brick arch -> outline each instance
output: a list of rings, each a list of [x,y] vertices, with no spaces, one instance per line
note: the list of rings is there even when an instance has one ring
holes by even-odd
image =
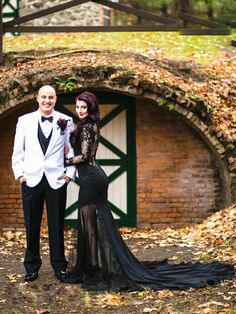
[[[74,86],[73,92],[80,92],[81,90],[88,89],[96,92],[96,90],[128,95],[135,98],[145,99],[158,105],[160,105],[163,99],[167,99],[166,95],[172,95],[171,101],[165,101],[163,107],[167,109],[171,107],[171,112],[176,114],[183,119],[183,121],[193,128],[204,141],[213,153],[220,169],[220,179],[222,184],[224,197],[224,205],[230,204],[234,199],[235,174],[228,168],[228,159],[231,157],[227,155],[227,149],[224,143],[218,135],[209,131],[209,126],[211,123],[211,117],[207,115],[203,108],[198,109],[198,104],[191,100],[186,98],[186,95],[181,91],[176,91],[174,87],[159,85],[147,80],[136,80],[134,73],[129,73],[129,69],[121,69],[115,66],[105,67],[107,66],[75,66],[62,69],[59,65],[58,68],[48,68],[43,71],[40,69],[30,71],[19,73],[19,76],[13,78],[11,83],[2,89],[0,94],[2,106],[0,106],[0,121],[6,117],[11,115],[15,110],[23,109],[30,104],[34,104],[38,88],[45,84],[49,84],[53,85],[57,88],[54,77],[58,77],[65,82],[71,77],[79,77]],[[58,94],[69,93],[68,90],[59,89]]]

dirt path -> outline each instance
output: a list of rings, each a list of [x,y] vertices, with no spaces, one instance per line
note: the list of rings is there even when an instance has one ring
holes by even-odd
[[[210,314],[219,313],[236,314],[236,281],[225,281],[215,286],[197,290],[191,289],[187,291],[170,291],[166,290],[158,292],[147,290],[139,292],[129,292],[115,293],[101,292],[103,293],[90,292],[82,290],[79,285],[69,285],[61,283],[55,278],[49,263],[47,237],[43,238],[41,248],[43,263],[40,271],[38,280],[30,283],[24,283],[24,273],[23,262],[25,240],[24,233],[16,235],[13,233],[0,238],[0,251],[1,255],[0,274],[1,287],[0,298],[0,314],[10,314],[26,313],[29,314],[59,313],[63,314],[76,313],[90,313],[94,314],[107,313],[159,313],[166,314],[185,313],[183,314],[195,313]],[[123,235],[131,249],[140,260],[161,260],[165,258],[178,262],[193,260],[199,251],[198,247],[191,246],[175,245],[160,246],[151,238],[142,236],[149,233],[146,231],[136,234],[135,232],[129,236]]]

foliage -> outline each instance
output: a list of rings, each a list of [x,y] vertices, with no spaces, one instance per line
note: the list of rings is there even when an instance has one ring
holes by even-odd
[[[157,103],[159,106],[163,106],[167,107],[169,111],[173,110],[175,105],[174,98],[173,100],[171,95],[164,95],[162,99]]]
[[[171,17],[177,18],[177,11],[183,11],[195,15],[201,18],[217,21],[223,23],[228,24],[232,21],[236,20],[236,4],[234,0],[187,0],[183,1],[175,0],[151,0],[147,1],[139,0],[122,0],[122,3],[137,9],[145,10],[160,16]],[[133,15],[127,15],[115,10],[115,24],[140,24],[153,24],[154,22],[145,20],[144,18],[137,17]]]
[[[54,78],[54,79],[57,86],[60,91],[62,89],[64,92],[71,91],[75,88],[76,82],[79,80],[75,77],[69,77],[65,80],[63,80],[57,77]]]

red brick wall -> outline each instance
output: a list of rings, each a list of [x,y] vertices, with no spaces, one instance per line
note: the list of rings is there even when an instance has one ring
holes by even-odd
[[[0,127],[0,145],[1,149],[0,160],[1,169],[0,192],[0,219],[1,225],[13,225],[18,226],[23,224],[23,217],[20,186],[18,182],[14,181],[13,174],[11,167],[11,159],[15,128],[16,123],[17,119],[16,115],[13,117],[6,118],[3,120],[1,120]]]
[[[1,150],[0,157],[1,172],[0,189],[0,228],[9,226],[10,227],[23,227],[24,221],[22,206],[21,191],[20,185],[18,181],[15,181],[11,166],[11,158],[12,154],[15,131],[18,116],[31,111],[36,110],[36,106],[31,106],[24,109],[19,110],[10,116],[0,120],[0,146]],[[46,216],[44,212],[44,221],[46,220]]]
[[[179,226],[202,221],[216,205],[220,198],[220,184],[214,160],[205,144],[195,131],[174,115],[153,104],[143,103],[139,102],[137,109],[137,135],[136,139],[137,151],[137,195],[138,223],[142,225],[151,223],[153,227],[159,228],[172,225]]]

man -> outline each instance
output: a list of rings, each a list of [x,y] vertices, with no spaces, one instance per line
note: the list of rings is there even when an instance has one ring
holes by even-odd
[[[65,147],[67,147],[67,158],[74,156],[69,141],[70,132],[74,129],[72,118],[54,110],[57,98],[55,90],[52,86],[46,85],[39,89],[37,100],[39,107],[37,111],[23,115],[18,120],[15,137],[12,159],[12,167],[15,178],[21,183],[22,191],[22,197],[26,231],[26,236],[27,246],[25,254],[24,265],[26,270],[25,281],[32,281],[38,278],[38,272],[41,266],[40,247],[40,228],[42,217],[44,202],[46,202],[49,236],[50,261],[56,277],[59,279],[64,276],[67,265],[64,253],[64,215],[66,203],[66,191],[68,182],[75,177],[75,167],[64,168],[64,157]]]

